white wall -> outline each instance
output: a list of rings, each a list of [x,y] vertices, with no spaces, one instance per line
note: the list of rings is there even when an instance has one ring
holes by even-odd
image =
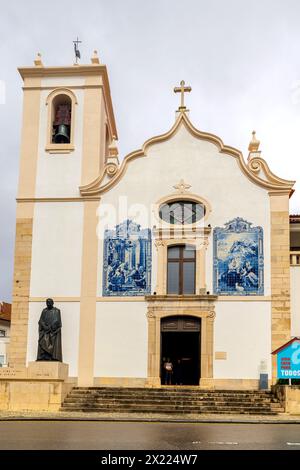
[[[129,164],[126,172],[122,177],[119,183],[101,197],[100,208],[101,220],[99,224],[99,237],[103,236],[104,225],[113,228],[118,223],[122,222],[128,216],[145,227],[152,227],[157,224],[157,219],[152,219],[151,206],[161,198],[175,192],[174,185],[178,183],[180,179],[191,185],[190,192],[206,199],[212,205],[212,212],[205,222],[213,227],[220,226],[236,217],[242,217],[256,226],[262,226],[264,230],[265,293],[270,296],[270,212],[268,192],[251,182],[243,173],[234,157],[219,153],[218,149],[214,144],[196,139],[182,126],[170,140],[149,147],[147,156],[143,158],[137,158]],[[209,246],[207,250],[206,275],[207,290],[212,291],[212,278],[213,242],[211,233],[209,240]],[[155,289],[156,279],[152,278],[152,290]],[[102,239],[99,248],[103,250]],[[126,214],[126,206],[130,208]],[[106,208],[106,216],[102,211]]]
[[[83,204],[79,202],[42,203],[35,203],[32,250],[31,280],[30,293],[31,297],[49,297],[80,296],[81,284],[82,233],[83,215]]]
[[[97,302],[97,308],[95,346],[95,354],[94,377],[133,377],[140,378],[147,377],[147,359],[148,337],[146,310],[146,304],[142,302]]]
[[[78,360],[79,338],[80,302],[56,302],[55,306],[61,310],[62,328],[62,346],[63,362],[69,364],[69,377],[76,377],[78,374]],[[37,357],[38,339],[38,322],[42,311],[45,307],[45,303],[39,302],[30,302],[29,307],[28,335],[27,354],[27,362],[35,361]]]
[[[227,360],[214,360],[214,378],[251,379],[259,379],[259,369],[261,361],[266,361],[268,365],[268,372],[271,377],[271,302],[233,302],[221,301],[216,303],[216,311],[214,341],[214,351],[223,352],[227,353]]]
[[[73,110],[75,114],[74,137],[74,144],[75,150],[66,154],[55,154],[44,151],[48,141],[48,106],[46,102],[48,96],[52,90],[44,90],[41,92],[40,115],[39,140],[36,185],[35,197],[75,197],[80,195],[78,187],[81,183],[82,135],[83,137],[83,112],[84,90],[77,89],[73,91],[76,97],[78,103]],[[81,84],[82,78],[77,82],[69,79],[65,80],[56,78],[51,82],[50,86],[60,86],[65,87],[68,83],[68,89],[73,84]],[[49,86],[48,81],[45,86]]]
[[[300,336],[300,266],[293,266],[290,268],[291,284],[291,336]]]

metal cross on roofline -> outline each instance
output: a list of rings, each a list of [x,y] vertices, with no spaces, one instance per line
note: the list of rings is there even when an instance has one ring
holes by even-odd
[[[175,87],[174,90],[175,93],[181,93],[181,103],[178,109],[181,111],[185,111],[186,110],[186,106],[184,104],[184,93],[187,92],[191,92],[192,90],[193,89],[189,86],[185,86],[185,82],[183,79],[180,83],[181,86],[179,87]]]
[[[81,57],[80,52],[78,46],[79,43],[81,43],[83,42],[78,39],[78,35],[77,38],[74,42],[73,40],[75,55],[76,64],[78,63],[78,59],[82,58]]]

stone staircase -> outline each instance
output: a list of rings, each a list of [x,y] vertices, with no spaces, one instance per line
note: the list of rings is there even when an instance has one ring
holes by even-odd
[[[270,391],[259,391],[247,390],[243,391],[219,390],[201,390],[197,388],[180,387],[176,388],[120,388],[92,387],[84,388],[75,386],[62,403],[61,411],[92,412],[144,413],[183,414],[200,414],[198,413],[265,415],[275,415],[284,411],[279,402]]]

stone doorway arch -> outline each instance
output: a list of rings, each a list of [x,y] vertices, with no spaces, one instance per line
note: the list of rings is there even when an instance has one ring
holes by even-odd
[[[214,303],[216,296],[210,295],[193,295],[189,296],[165,295],[152,295],[146,297],[148,304],[147,314],[148,324],[148,372],[147,385],[151,387],[161,387],[161,381],[161,319],[168,317],[193,317],[201,319],[200,358],[201,377],[199,382],[199,386],[205,388],[209,388],[213,386],[213,348],[214,320],[215,316]]]

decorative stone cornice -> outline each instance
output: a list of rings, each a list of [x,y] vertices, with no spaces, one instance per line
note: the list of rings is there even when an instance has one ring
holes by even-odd
[[[172,128],[166,133],[152,138],[146,141],[141,149],[132,152],[125,157],[119,169],[111,180],[107,182],[104,178],[105,175],[103,173],[90,183],[79,188],[82,195],[85,196],[104,193],[116,185],[125,174],[128,165],[138,158],[147,158],[147,151],[149,147],[155,144],[169,140],[174,135],[182,125],[197,139],[207,141],[215,145],[218,149],[220,154],[226,154],[236,159],[242,173],[251,181],[258,186],[268,190],[291,191],[295,181],[285,180],[274,175],[270,170],[266,162],[262,158],[250,160],[247,165],[243,157],[242,152],[232,147],[224,145],[223,141],[216,135],[200,131],[193,126],[186,113],[180,113],[177,118]],[[263,172],[257,172],[257,164],[261,165]]]
[[[166,227],[153,227],[153,236],[155,239],[155,243],[158,242],[157,246],[163,244],[167,244],[167,241],[171,241],[173,243],[175,239],[188,240],[195,240],[202,245],[207,245],[208,241],[207,238],[211,231],[211,227],[205,226],[206,227],[197,226],[195,224],[191,226],[184,226],[186,225],[179,226],[175,225]]]
[[[218,296],[209,294],[203,295],[183,295],[168,294],[164,295],[146,295],[145,298],[146,301],[155,303],[156,302],[178,302],[178,301],[194,303],[197,302],[213,302],[217,300]]]
[[[265,182],[269,185],[268,188],[275,190],[286,191],[290,192],[295,182],[296,181],[289,181],[281,178],[272,173],[267,163],[263,158],[259,157],[252,157],[248,162],[247,167],[250,172],[254,175],[256,175],[261,181],[263,177]]]
[[[190,315],[202,318],[206,318],[209,322],[213,322],[215,318],[215,301],[217,300],[217,296],[207,294],[209,295],[148,295],[144,297],[148,305],[146,315],[147,319],[160,318],[167,316],[179,315],[188,316]]]

